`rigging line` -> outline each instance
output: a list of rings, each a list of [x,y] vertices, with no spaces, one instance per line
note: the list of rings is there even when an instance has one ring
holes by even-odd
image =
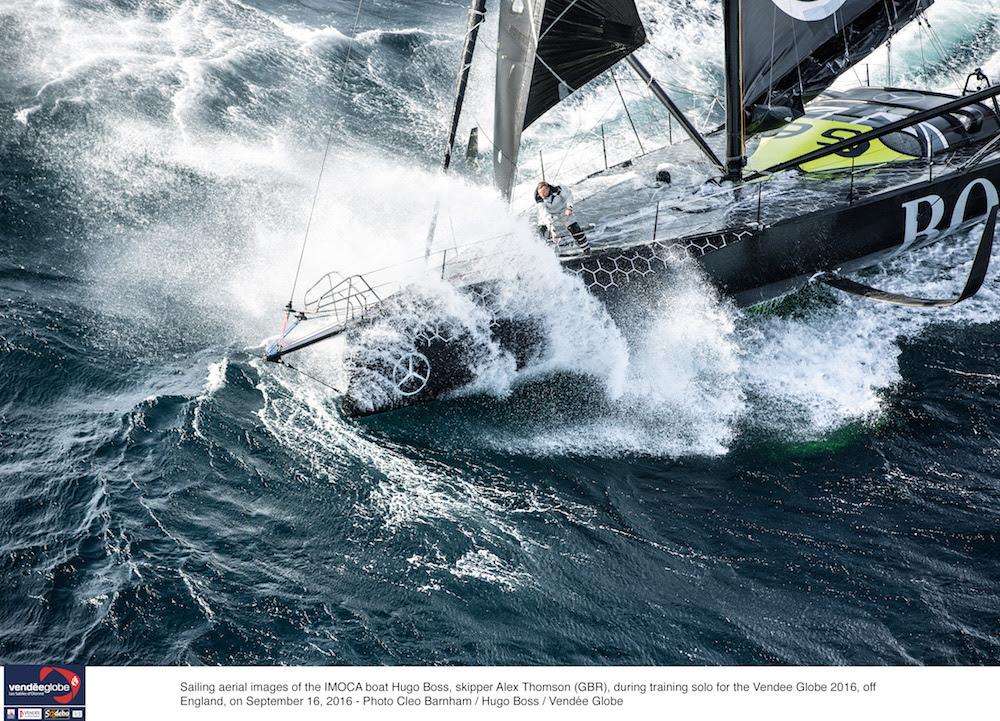
[[[671,89],[689,94],[693,96],[708,97],[715,97],[712,93],[700,91],[694,89],[673,78],[672,82],[662,81],[660,84],[666,88]],[[661,56],[669,62],[674,63],[675,61],[672,55],[650,44],[643,46],[643,51],[655,53]],[[669,74],[673,73],[669,67],[659,67],[658,70]]]
[[[768,70],[769,77],[768,80],[768,96],[767,101],[769,105],[772,104],[772,100],[774,83],[773,76],[774,76],[776,39],[777,7],[772,10],[772,29],[771,52],[771,58]]]
[[[858,67],[856,64],[851,67],[851,70],[855,77],[858,86],[861,87],[864,85],[861,81],[858,72]]]
[[[598,119],[597,123],[588,130],[581,132],[577,132],[564,136],[560,139],[572,141],[570,145],[566,148],[562,158],[559,162],[555,173],[556,177],[560,174],[565,163],[570,154],[586,141],[586,136],[595,132],[597,128],[608,114],[614,104],[611,102]],[[521,170],[520,158],[516,169]]]
[[[892,37],[890,34],[890,38],[887,40],[886,47],[887,57],[886,82],[887,86],[892,86]]]
[[[290,310],[293,305],[295,292],[301,269],[319,195],[322,185],[322,181],[327,161],[332,145],[335,129],[333,123],[337,116],[352,52],[356,37],[361,11],[365,0],[359,0],[358,6],[348,50],[344,62],[331,122],[314,195],[308,217],[297,267],[288,306]]]
[[[324,381],[298,368],[283,360],[280,360],[279,364],[299,373],[304,376],[337,393],[342,395],[343,391]]]
[[[796,74],[798,78],[798,83],[800,96],[804,96],[805,94],[804,84],[802,76],[802,61],[797,42],[798,38],[793,32],[792,36],[793,48],[795,56],[796,69]]]
[[[712,101],[705,110],[704,115],[700,123],[701,127],[707,127],[711,116],[716,107],[721,107],[724,109],[726,102],[717,95],[712,97]],[[714,133],[718,130],[724,129],[724,125],[715,131],[711,131]]]
[[[921,62],[921,67],[922,69],[927,67],[924,47],[924,26],[922,20],[918,18],[918,37],[920,46]]]
[[[571,153],[575,152],[578,148],[586,142],[589,136],[596,133],[596,129],[601,123],[610,111],[614,104],[612,101],[598,119],[596,124],[586,131],[574,133],[567,138],[572,141],[566,148],[562,158],[557,167],[554,176],[559,176],[562,172],[564,166]]]
[[[414,256],[414,257],[393,263],[371,270],[366,271],[361,275],[374,275],[374,274],[403,267],[407,265],[415,265],[424,259],[424,256]],[[462,249],[484,244],[508,237],[507,233],[502,233],[477,240],[454,246],[455,249]],[[386,281],[373,287],[384,287],[397,281]],[[415,277],[424,273],[426,269],[415,272],[407,277]],[[433,255],[439,254],[443,251],[436,251]]]
[[[613,71],[610,73],[617,90],[627,117],[635,135],[642,154],[646,154],[644,148],[631,116],[617,80],[615,73]]]
[[[647,126],[652,134],[652,128],[662,128],[662,127],[655,111],[657,103],[654,95],[650,86],[646,85],[643,92],[640,91],[640,95],[646,102],[649,109],[650,120]],[[667,114],[668,124],[672,122],[669,112]],[[672,128],[672,125],[667,126]]]
[[[651,85],[647,85],[640,80],[637,75],[633,75],[632,82],[639,81],[640,90],[638,92],[629,90],[633,95],[643,100],[645,100],[649,110],[649,119],[646,125],[646,129],[652,136],[654,128],[661,127],[659,119],[655,111],[658,105],[662,107],[657,101],[652,91]],[[668,111],[667,116],[668,122],[670,122],[671,117]],[[596,126],[591,132],[596,134]]]
[[[883,7],[885,8],[888,24],[888,29],[889,35],[886,42],[887,64],[887,85],[892,87],[892,39],[898,33],[894,23],[899,19],[898,11],[893,0],[891,7],[889,0],[883,0]]]
[[[855,75],[857,78],[857,74],[856,70],[857,64],[850,56],[850,44],[847,32],[847,23],[843,22],[842,17],[839,24],[844,46],[845,54],[852,70],[854,70]]]
[[[492,136],[487,132],[486,127],[482,122],[478,115],[474,111],[471,115],[473,123],[473,127],[477,128],[481,136],[481,140],[485,140],[485,142],[491,149],[491,155],[495,155],[497,148]],[[483,154],[481,150],[479,154]]]
[[[894,18],[892,12],[895,8],[894,7],[890,8],[889,0],[883,0],[882,4],[886,12],[886,18],[888,22],[890,35],[891,38],[893,25],[896,18]]]
[[[929,32],[929,37],[936,50],[941,54],[942,61],[947,72],[952,73],[956,83],[956,87],[960,89],[964,86],[961,76],[957,74],[954,67],[949,67],[949,65],[945,60],[948,56],[947,48],[937,32],[932,26],[928,18],[924,17],[922,19],[926,26]]]

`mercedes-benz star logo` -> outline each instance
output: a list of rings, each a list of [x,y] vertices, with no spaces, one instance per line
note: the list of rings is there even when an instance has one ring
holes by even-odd
[[[392,370],[392,381],[401,395],[406,396],[411,396],[421,391],[426,385],[430,376],[430,363],[426,356],[416,351],[405,354],[393,363]]]

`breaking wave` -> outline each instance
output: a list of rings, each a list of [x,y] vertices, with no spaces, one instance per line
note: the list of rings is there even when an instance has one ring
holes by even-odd
[[[82,231],[74,244],[93,303],[127,307],[132,324],[228,343],[256,354],[259,340],[276,330],[311,211],[315,218],[303,262],[307,271],[361,272],[422,254],[433,207],[440,204],[439,244],[484,237],[498,249],[488,270],[498,277],[505,313],[541,324],[546,354],[523,372],[489,340],[481,311],[445,283],[422,280],[419,293],[441,324],[467,334],[479,357],[471,383],[451,403],[503,398],[529,416],[515,428],[476,428],[484,444],[539,453],[725,454],[747,428],[810,437],[879,417],[899,378],[899,342],[938,322],[990,322],[993,287],[955,311],[902,312],[814,292],[798,307],[761,315],[736,310],[718,298],[694,273],[637,312],[629,327],[617,327],[577,283],[561,274],[549,248],[535,240],[518,214],[524,204],[508,209],[481,183],[483,168],[469,164],[462,175],[446,177],[432,169],[447,110],[463,17],[447,30],[360,28],[342,114],[333,117],[339,73],[351,42],[348,27],[311,25],[236,1],[165,0],[100,9],[64,0],[43,12],[31,3],[16,1],[9,71],[31,79],[9,109],[22,140],[31,142]],[[659,76],[696,90],[683,98],[709,122],[720,64],[706,48],[716,43],[715,4],[706,2],[645,5],[652,41],[646,61]],[[569,131],[625,122],[613,84],[599,82],[580,93],[526,135],[528,157],[537,149],[566,158],[583,153]],[[896,41],[897,69],[913,74],[926,66],[932,81],[950,82],[953,73],[941,50],[990,33],[989,21],[1000,9],[991,2],[979,26],[921,45],[916,29]],[[959,282],[966,251],[941,248],[886,265],[878,281],[891,286],[901,269],[923,291]],[[302,367],[334,387],[343,388],[342,347],[334,344],[306,355]],[[470,118],[489,128],[489,103],[479,81],[469,98]],[[331,125],[339,136],[312,211],[324,140]],[[929,21],[947,28],[963,7],[938,2]],[[663,121],[649,114],[638,127],[663,141]],[[378,343],[396,330],[377,326],[365,342]],[[309,396],[326,406],[337,399],[332,395]],[[112,334],[131,344],[116,319]],[[218,373],[212,373],[205,395],[218,386]],[[490,74],[477,66],[474,77],[482,81]],[[983,65],[992,72],[995,53]]]
[[[356,6],[351,0],[44,0],[0,2],[0,109],[2,277],[0,439],[3,519],[0,648],[12,664],[52,657],[92,664],[532,664],[988,663],[996,658],[996,389],[993,369],[1000,290],[992,273],[978,297],[949,310],[902,310],[810,289],[760,314],[735,309],[683,264],[671,284],[616,323],[556,262],[551,251],[484,184],[485,168],[460,162],[451,177],[436,171],[465,15],[454,2],[366,2],[342,113],[332,112]],[[484,352],[471,385],[444,401],[350,423],[340,413],[344,348],[339,340],[304,351],[296,372],[261,361],[263,340],[281,327],[330,127],[335,141],[319,194],[297,294],[326,271],[360,272],[423,256],[433,205],[440,200],[437,243],[450,250],[473,235],[490,247],[505,314],[538,321],[546,337],[545,355],[521,371],[487,343],[480,314],[433,274],[416,286],[435,314],[477,339]],[[653,40],[642,60],[657,76],[695,88],[680,99],[709,125],[718,84],[716,0],[643,1]],[[627,126],[613,82],[586,89],[529,133],[527,155],[543,150],[548,170],[569,182],[590,151],[569,137],[580,128]],[[964,281],[977,231],[870,270],[866,282],[908,294],[947,296]],[[994,28],[978,23],[944,38],[947,54],[996,64]],[[642,138],[667,135],[634,83],[617,74]],[[999,2],[937,0],[935,26],[950,33],[950,14],[965,5],[992,24]],[[893,67],[916,75],[918,46],[899,39]],[[489,129],[485,81],[472,88],[472,119]],[[784,446],[814,439],[832,453],[789,458]],[[858,442],[837,449],[835,441],[860,427]]]

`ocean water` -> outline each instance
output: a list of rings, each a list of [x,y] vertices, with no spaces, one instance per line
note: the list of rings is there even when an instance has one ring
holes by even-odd
[[[314,0],[6,0],[0,10],[0,604],[0,662],[111,664],[991,664],[1000,658],[1000,275],[992,271],[979,296],[950,310],[902,310],[813,289],[763,314],[737,310],[692,275],[650,303],[631,328],[616,327],[528,238],[518,219],[484,186],[485,168],[461,164],[449,178],[437,172],[468,10],[457,0]],[[518,236],[532,308],[546,318],[553,350],[543,367],[526,376],[502,366],[483,369],[474,386],[448,400],[356,422],[338,412],[341,349],[336,342],[302,355],[303,376],[260,360],[290,294],[329,270],[365,270],[421,254],[432,205],[440,199],[445,231],[458,237],[499,227]],[[869,74],[951,91],[974,66],[1000,76],[1000,1],[938,0],[928,17],[933,33],[913,27],[869,63]],[[652,40],[642,58],[706,127],[716,119],[720,81],[716,3],[705,0],[640,2]],[[526,135],[526,157],[544,153],[551,171],[570,181],[589,151],[573,137],[600,124],[627,127],[614,83],[606,78],[581,92]],[[965,279],[977,230],[968,236],[886,264],[867,277],[875,285],[930,296],[949,295]],[[484,29],[465,122],[489,130],[490,31]],[[633,80],[617,71],[640,133],[654,146],[670,132]],[[295,272],[304,242],[308,251],[301,281]]]

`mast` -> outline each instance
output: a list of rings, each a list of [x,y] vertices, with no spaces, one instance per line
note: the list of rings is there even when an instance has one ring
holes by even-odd
[[[494,183],[505,199],[509,201],[515,180],[521,135],[524,127],[530,90],[536,58],[538,40],[547,0],[505,0],[500,3],[494,111]]]
[[[728,179],[740,180],[746,161],[744,147],[744,113],[741,87],[742,83],[741,8],[742,0],[724,0],[723,5],[725,60],[726,138],[726,172]]]

